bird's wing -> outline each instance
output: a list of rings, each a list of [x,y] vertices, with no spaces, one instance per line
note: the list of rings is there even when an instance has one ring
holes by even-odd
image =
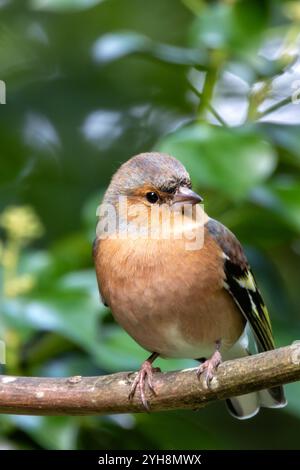
[[[231,295],[239,308],[249,323],[254,333],[259,351],[267,351],[275,348],[270,320],[268,312],[258,288],[254,277],[240,243],[231,231],[217,221],[210,219],[206,225],[210,234],[215,240],[224,253],[225,287]]]

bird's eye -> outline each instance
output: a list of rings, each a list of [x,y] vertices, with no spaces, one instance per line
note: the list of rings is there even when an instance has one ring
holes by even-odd
[[[157,194],[158,193],[153,192],[149,192],[146,194],[146,198],[151,204],[155,204],[158,200],[159,198]]]

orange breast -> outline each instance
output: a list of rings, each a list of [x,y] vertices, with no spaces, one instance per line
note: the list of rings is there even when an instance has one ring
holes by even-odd
[[[243,331],[245,324],[243,317],[230,295],[223,287],[224,274],[223,269],[224,260],[221,251],[212,239],[205,236],[203,248],[196,250],[188,251],[183,240],[131,240],[109,239],[100,241],[95,260],[97,276],[102,296],[109,305],[116,320],[142,347],[151,352],[156,352],[165,357],[197,358],[209,356],[213,352],[216,340],[221,340],[223,350],[230,348],[237,340]]]

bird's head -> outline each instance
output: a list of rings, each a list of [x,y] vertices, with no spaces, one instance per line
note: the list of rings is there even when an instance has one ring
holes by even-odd
[[[97,228],[97,236],[103,238],[115,238],[118,233],[121,240],[128,238],[136,240],[138,238],[150,240],[177,238],[182,238],[190,231],[192,237],[197,238],[199,232],[202,240],[202,231],[198,230],[205,222],[205,214],[202,207],[196,204],[202,201],[201,197],[191,189],[191,182],[190,177],[184,166],[176,159],[166,154],[152,152],[140,154],[132,158],[121,166],[114,175],[106,192],[98,213],[99,221]]]
[[[195,204],[201,202],[202,198],[191,189],[191,182],[190,177],[184,166],[176,159],[166,154],[154,152],[144,153],[135,156],[121,166],[113,177],[105,195],[104,201],[111,204],[117,205],[120,197],[122,196],[127,198],[130,205],[143,204],[147,207],[158,205],[167,204],[170,206],[179,206],[185,204]]]

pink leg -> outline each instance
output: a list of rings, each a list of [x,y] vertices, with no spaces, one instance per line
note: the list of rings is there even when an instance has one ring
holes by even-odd
[[[222,361],[222,358],[220,353],[221,341],[219,340],[217,341],[216,342],[216,349],[210,359],[204,361],[197,369],[197,376],[199,380],[201,375],[203,375],[203,379],[207,387],[209,387],[210,383],[213,378],[216,371],[218,367]]]
[[[153,383],[153,372],[160,371],[160,368],[153,368],[152,363],[160,355],[156,353],[152,353],[150,357],[143,363],[132,385],[128,398],[131,400],[134,396],[137,388],[139,389],[141,397],[142,402],[146,410],[149,411],[150,409],[148,401],[145,395],[146,384],[152,393],[156,396],[156,392]]]

